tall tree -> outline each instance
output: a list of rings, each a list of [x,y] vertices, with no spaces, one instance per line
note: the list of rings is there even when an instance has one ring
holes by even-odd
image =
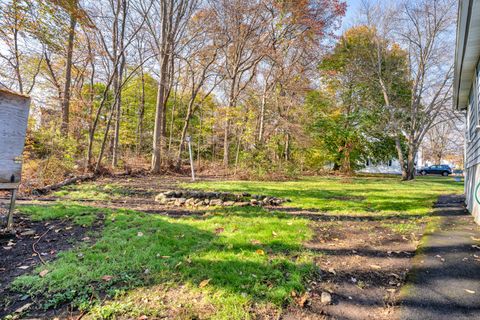
[[[382,41],[377,41],[377,56],[375,69],[379,71],[374,79],[379,83],[384,97],[385,110],[389,117],[390,130],[393,131],[397,146],[398,156],[402,169],[402,180],[412,180],[415,176],[416,161],[418,150],[427,132],[437,124],[451,118],[450,105],[453,71],[453,53],[451,49],[454,45],[454,40],[452,36],[454,32],[456,0],[419,0],[417,1],[404,1],[395,7],[383,6],[379,3],[373,5],[369,2],[364,2],[364,12],[369,24],[382,32],[384,38],[389,36],[395,38],[401,46],[407,51],[410,86],[407,104],[397,104],[391,100],[391,93],[381,71],[383,60]],[[405,159],[400,143],[401,138],[405,140],[405,145],[407,150]]]
[[[176,52],[178,48],[179,39],[183,36],[187,23],[197,6],[199,0],[154,0],[149,3],[142,3],[141,9],[146,18],[146,24],[149,31],[153,50],[155,51],[159,72],[159,78],[153,144],[151,167],[152,172],[157,173],[161,171],[163,143],[166,137],[166,113],[167,103],[169,99],[174,71],[174,61]],[[145,10],[151,6],[151,10]]]
[[[244,1],[238,0],[229,1],[225,0],[211,1],[213,14],[212,13],[213,25],[220,41],[226,44],[222,47],[220,60],[222,65],[222,75],[225,79],[224,87],[225,103],[226,106],[225,111],[223,146],[223,165],[228,167],[230,159],[230,143],[229,139],[231,126],[230,112],[237,104],[239,97],[254,78],[257,66],[263,58],[265,54],[265,49],[268,45],[269,40],[266,33],[266,29],[268,25],[265,16],[264,7],[261,1],[253,0]]]

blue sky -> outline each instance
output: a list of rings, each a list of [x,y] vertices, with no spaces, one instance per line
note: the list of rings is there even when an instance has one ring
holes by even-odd
[[[346,0],[347,4],[347,11],[345,17],[343,18],[342,27],[341,29],[344,30],[351,26],[355,22],[359,9],[361,5],[361,0]]]

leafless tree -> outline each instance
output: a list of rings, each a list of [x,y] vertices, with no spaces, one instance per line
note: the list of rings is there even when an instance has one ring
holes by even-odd
[[[171,84],[174,73],[174,58],[179,40],[183,36],[188,21],[194,12],[198,4],[198,0],[144,0],[140,5],[142,13],[146,18],[146,25],[150,34],[150,40],[157,59],[159,72],[159,81],[156,107],[151,171],[157,173],[161,171],[163,141],[166,139],[166,109],[171,90]],[[152,7],[147,11],[145,8]]]
[[[437,124],[449,118],[453,71],[453,53],[451,49],[454,45],[454,33],[456,1],[452,0],[419,0],[415,1],[404,1],[393,6],[384,6],[378,1],[375,5],[368,1],[364,1],[364,12],[368,24],[376,28],[382,38],[392,37],[407,52],[409,79],[411,84],[410,95],[405,104],[393,102],[390,91],[381,71],[383,61],[382,56],[382,41],[377,41],[376,78],[384,95],[385,110],[389,115],[389,129],[393,131],[398,153],[399,161],[403,170],[402,179],[407,180],[414,179],[415,171],[415,163],[419,147],[428,131]],[[406,150],[406,159],[401,145],[405,140]]]

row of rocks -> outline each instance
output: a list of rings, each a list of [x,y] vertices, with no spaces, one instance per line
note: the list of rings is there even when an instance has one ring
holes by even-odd
[[[278,206],[285,202],[291,201],[286,199],[261,195],[252,195],[248,193],[242,193],[238,194],[225,192],[208,192],[184,190],[176,190],[174,191],[169,191],[158,194],[155,198],[155,201],[165,205],[194,207],[205,206],[238,206],[242,207],[249,206]]]

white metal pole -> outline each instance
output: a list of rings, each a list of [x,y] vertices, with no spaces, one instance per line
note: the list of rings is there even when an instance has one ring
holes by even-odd
[[[191,144],[191,137],[189,136],[187,136],[186,140],[188,144],[189,151],[190,163],[191,169],[192,181],[195,181],[195,176],[194,169],[193,158]]]

